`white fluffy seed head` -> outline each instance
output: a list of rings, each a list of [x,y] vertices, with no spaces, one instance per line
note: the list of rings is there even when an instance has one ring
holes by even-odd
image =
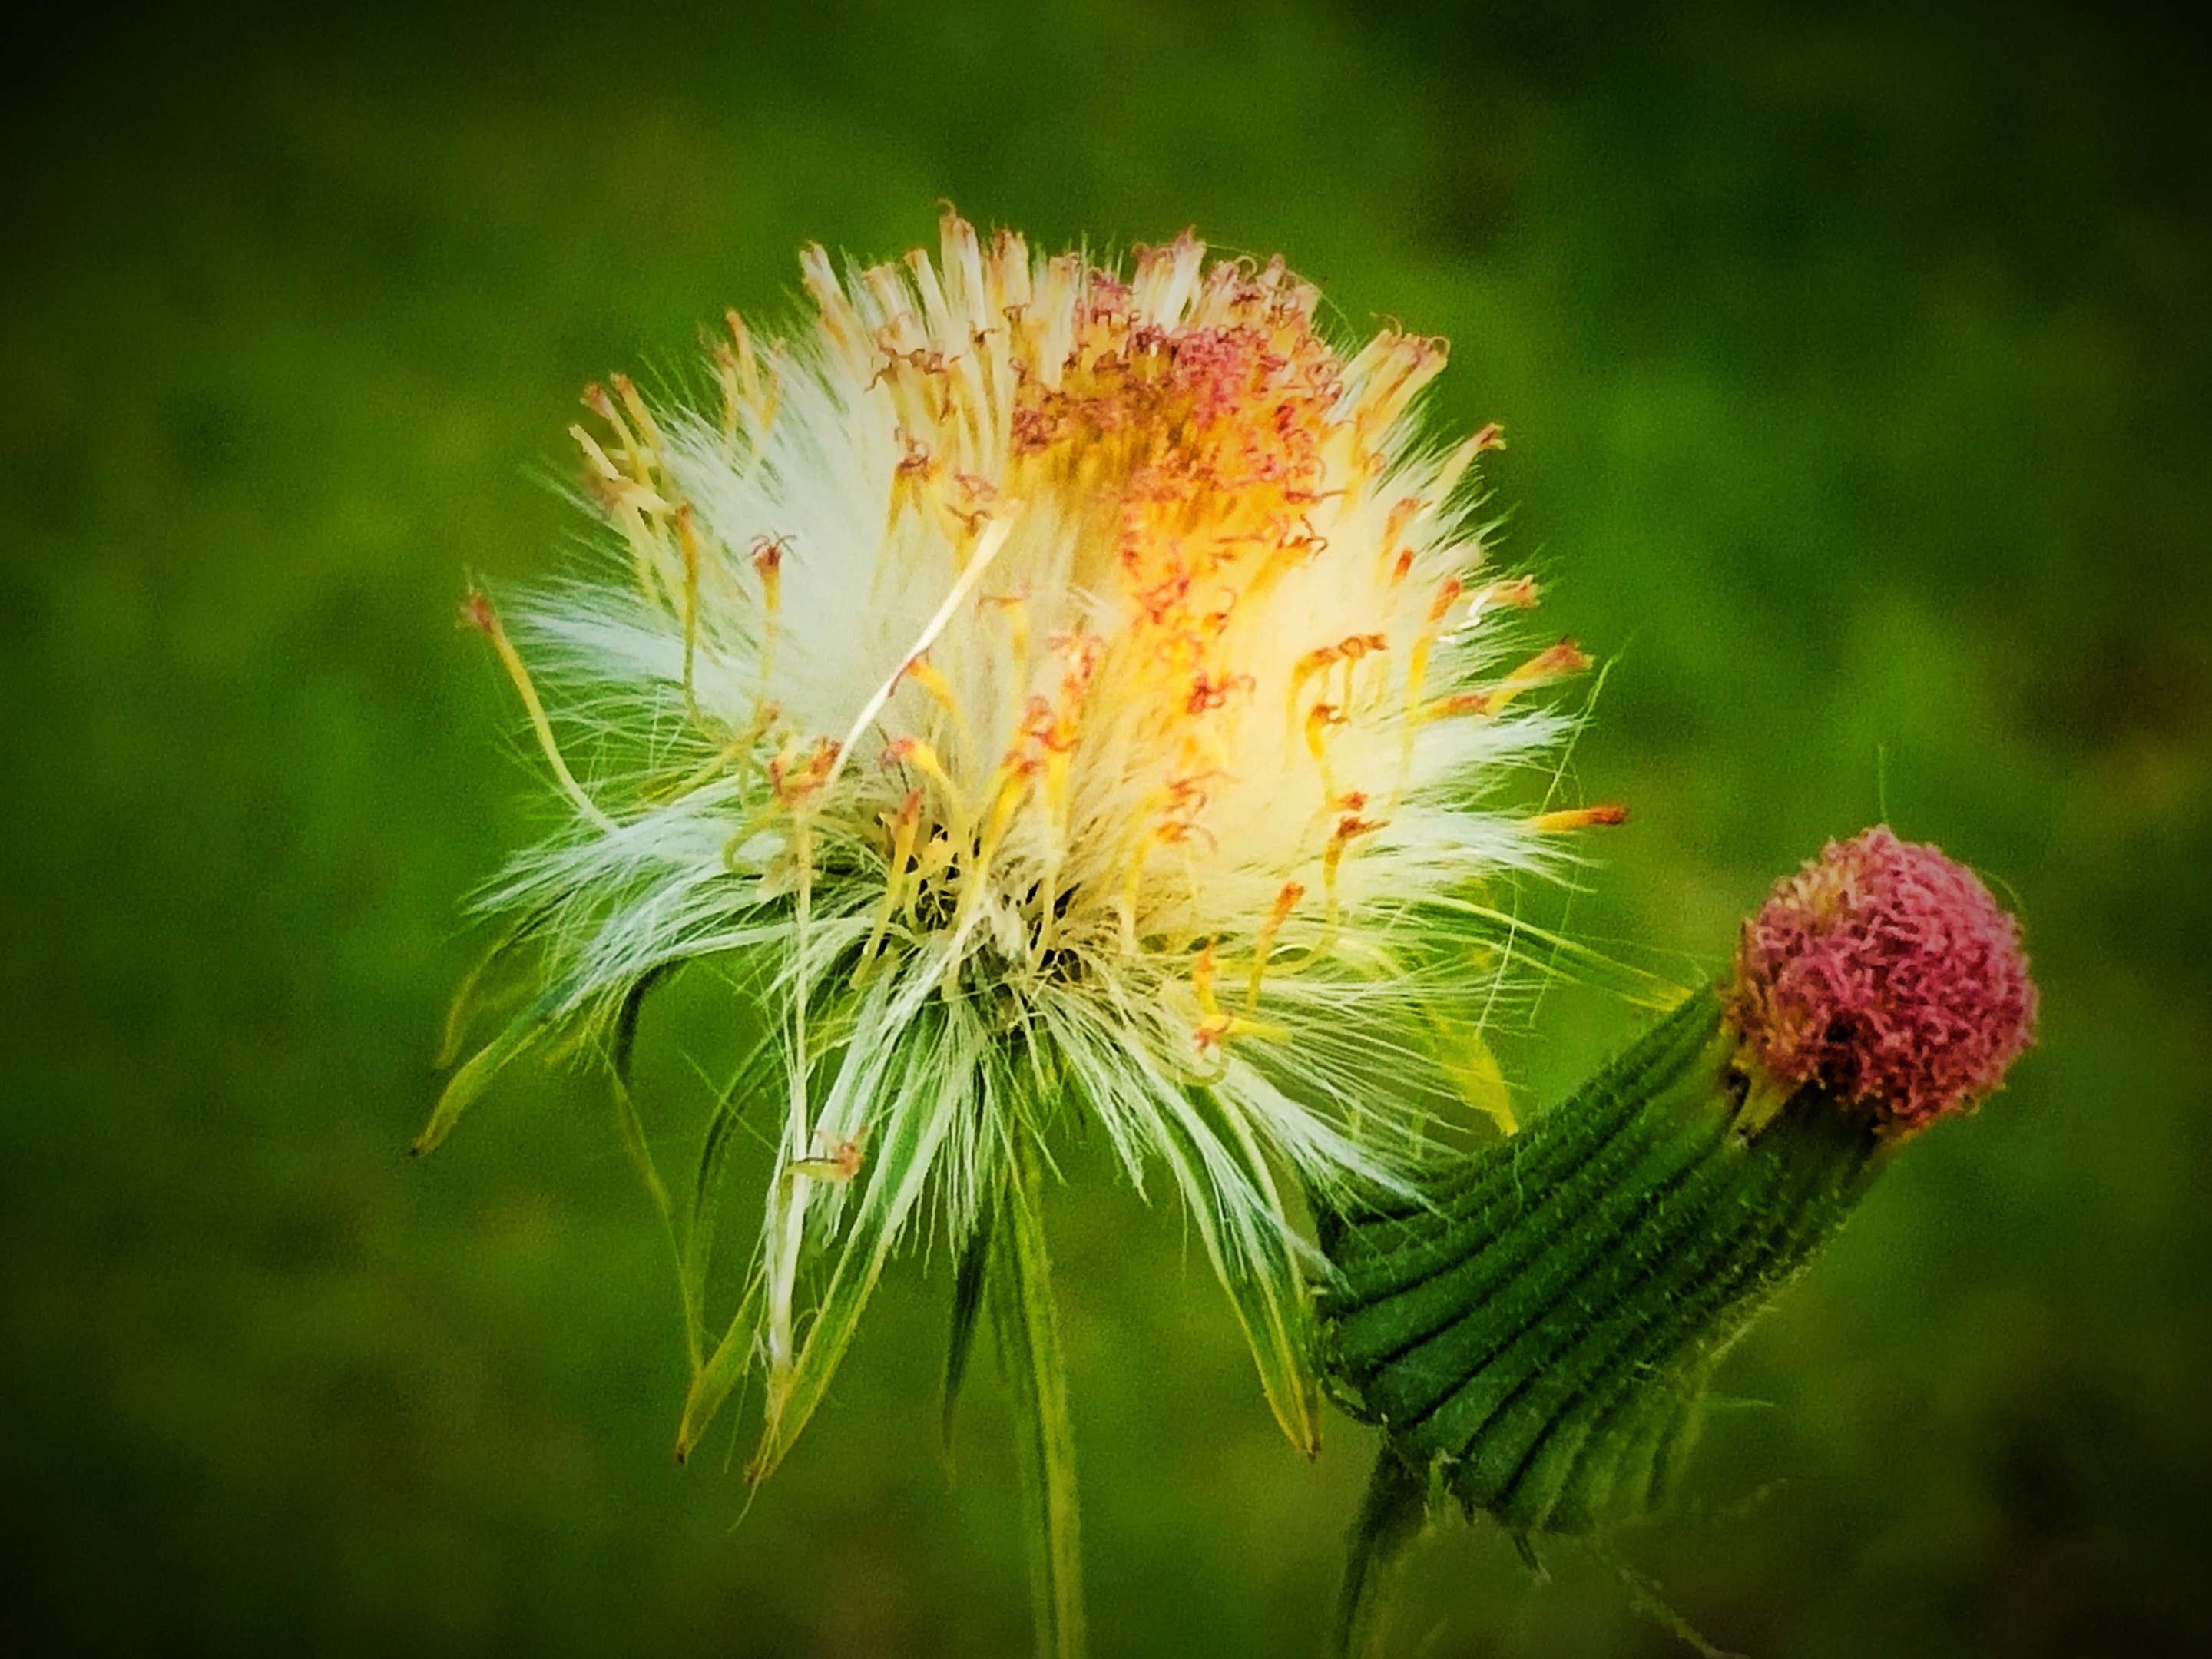
[[[1556,750],[1568,722],[1522,695],[1588,665],[1569,641],[1518,661],[1498,643],[1498,615],[1534,604],[1532,582],[1492,576],[1465,511],[1468,469],[1496,428],[1440,453],[1415,441],[1415,398],[1444,362],[1441,343],[1389,331],[1345,358],[1316,332],[1316,293],[1276,263],[1212,262],[1191,236],[1137,254],[1127,277],[1073,252],[1048,258],[947,216],[941,254],[838,275],[818,248],[803,261],[815,315],[793,345],[763,349],[736,317],[714,349],[714,405],[652,409],[625,380],[586,394],[599,419],[575,430],[594,496],[620,547],[621,578],[553,591],[529,607],[521,635],[576,694],[562,710],[617,755],[575,798],[576,830],[522,858],[495,896],[542,945],[538,1023],[604,1020],[672,963],[735,951],[760,964],[786,1038],[785,1166],[766,1200],[763,1329],[774,1423],[800,1369],[793,1302],[801,1255],[824,1246],[886,1248],[925,1200],[961,1238],[993,1200],[1008,1146],[1068,1101],[1100,1122],[1136,1179],[1157,1159],[1174,1172],[1269,1370],[1261,1325],[1302,1299],[1277,1165],[1318,1189],[1394,1179],[1473,1051],[1504,960],[1437,924],[1480,883],[1553,861],[1553,831],[1618,815],[1514,811],[1516,782]],[[489,620],[536,714],[526,669]]]

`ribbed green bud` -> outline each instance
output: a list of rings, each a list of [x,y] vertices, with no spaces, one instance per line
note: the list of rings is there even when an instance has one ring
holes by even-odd
[[[1320,1300],[1322,1366],[1343,1406],[1384,1431],[1375,1473],[1354,1528],[1333,1651],[1344,1656],[1382,1653],[1390,1570],[1421,1528],[1437,1486],[1496,1518],[1527,1549],[1533,1534],[1595,1533],[1663,1503],[1697,1434],[1709,1379],[1729,1346],[1844,1220],[1893,1150],[1939,1119],[1972,1109],[2032,1040],[2037,999],[2015,924],[1966,868],[1876,825],[1780,881],[1744,929],[1729,981],[1692,994],[1635,1045],[1523,1133],[1445,1171],[1406,1201],[1319,1215],[1320,1240],[1334,1269]]]
[[[1336,1271],[1322,1302],[1323,1364],[1346,1410],[1385,1431],[1387,1449],[1412,1476],[1433,1472],[1469,1511],[1486,1510],[1516,1535],[1583,1532],[1644,1512],[1663,1500],[1697,1432],[1707,1382],[1728,1346],[1841,1224],[1877,1173],[1883,1139],[1876,1114],[1836,1100],[1810,1083],[1782,1102],[1763,1097],[1717,991],[1697,992],[1567,1100],[1443,1177],[1418,1202],[1324,1216],[1320,1238]]]

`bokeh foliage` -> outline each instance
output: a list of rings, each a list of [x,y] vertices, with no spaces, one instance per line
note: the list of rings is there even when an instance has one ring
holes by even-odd
[[[1506,422],[1513,447],[1491,469],[1510,558],[1536,562],[1558,625],[1616,659],[1571,782],[1635,808],[1567,914],[1572,931],[1685,979],[1714,969],[1770,878],[1878,814],[1972,862],[2018,898],[2045,996],[2044,1043],[1980,1120],[1932,1133],[1723,1374],[1733,1394],[1698,1462],[1694,1512],[1620,1544],[1714,1638],[1762,1656],[2201,1651],[2210,1417],[2212,1070],[2212,154],[2200,46],[2090,9],[1874,9],[1125,3],[419,9],[317,26],[246,15],[9,27],[0,425],[0,1643],[28,1650],[1017,1654],[1028,1625],[998,1397],[979,1387],[948,1489],[932,1438],[949,1263],[899,1270],[808,1442],[753,1504],[713,1455],[671,1464],[683,1364],[671,1272],[594,1078],[534,1071],[506,1080],[433,1162],[408,1165],[444,997],[473,953],[456,901],[547,817],[498,671],[449,623],[467,570],[507,580],[556,569],[576,522],[552,490],[578,386],[617,366],[678,373],[702,319],[787,305],[803,239],[882,256],[931,235],[939,198],[1047,243],[1160,240],[1190,222],[1221,247],[1288,253],[1358,331],[1382,313],[1454,341],[1438,422]],[[1311,1467],[1279,1443],[1227,1310],[1166,1204],[1147,1211],[1082,1152],[1056,1204],[1099,1654],[1304,1653],[1322,1621],[1368,1443],[1345,1422]],[[1457,1533],[1418,1559],[1405,1630],[1440,1656],[1672,1652],[1607,1569],[1569,1550],[1539,1588],[1493,1534]],[[736,1048],[727,999],[702,981],[647,1021],[647,1103],[679,1160],[697,1079]],[[1505,1035],[1516,1083],[1547,1099],[1631,1029],[1619,1002],[1565,993]]]

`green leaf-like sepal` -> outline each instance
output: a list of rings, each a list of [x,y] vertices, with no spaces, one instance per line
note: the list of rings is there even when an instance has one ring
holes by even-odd
[[[1322,1301],[1322,1362],[1344,1405],[1384,1430],[1389,1450],[1411,1468],[1436,1470],[1466,1508],[1487,1511],[1516,1534],[1586,1532],[1648,1510],[1662,1501],[1697,1431],[1705,1390],[1722,1353],[1848,1215],[1880,1166],[1875,1120],[1808,1088],[1754,1130],[1735,1038],[1710,990],[1695,994],[1565,1103],[1443,1177],[1420,1200],[1322,1217],[1321,1239],[1336,1272]]]

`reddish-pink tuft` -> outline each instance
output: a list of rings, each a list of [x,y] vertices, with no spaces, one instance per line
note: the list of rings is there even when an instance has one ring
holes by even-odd
[[[2000,908],[1978,878],[1932,846],[1908,844],[1879,824],[1846,842],[1830,842],[1820,858],[1778,884],[1764,908],[1744,925],[1729,996],[1729,1015],[1772,1079],[1790,1089],[1816,1081],[1839,1098],[1873,1104],[1888,1121],[1910,1129],[1967,1106],[1999,1086],[2010,1064],[2032,1040],[2038,1000],[2013,918]]]

